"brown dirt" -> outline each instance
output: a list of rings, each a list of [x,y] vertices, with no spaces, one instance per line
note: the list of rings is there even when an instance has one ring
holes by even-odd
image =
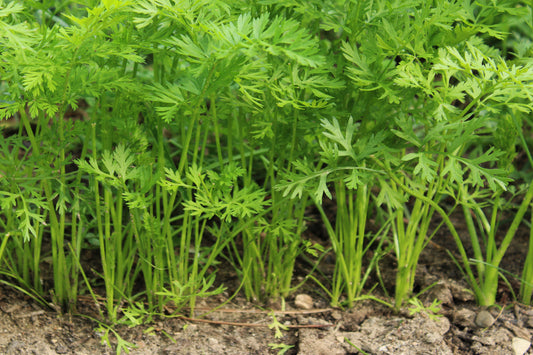
[[[418,276],[417,287],[421,289],[435,282],[438,284],[419,298],[428,304],[436,298],[442,302],[439,318],[422,311],[411,316],[407,307],[397,314],[375,301],[360,301],[353,309],[345,310],[329,308],[326,299],[316,292],[317,287],[308,282],[298,293],[312,296],[311,310],[302,310],[295,305],[293,296],[287,299],[284,312],[275,312],[276,319],[288,328],[281,331],[281,337],[275,338],[275,330],[268,327],[273,323],[271,309],[280,310],[280,304],[272,304],[263,311],[238,296],[219,310],[200,318],[201,313],[218,305],[229,297],[227,293],[199,302],[195,319],[175,318],[159,319],[151,323],[131,328],[120,326],[114,328],[123,339],[137,346],[129,349],[131,354],[276,354],[286,347],[286,354],[516,354],[512,344],[519,338],[530,343],[533,331],[533,309],[513,302],[508,291],[502,290],[499,301],[504,307],[487,310],[495,320],[491,326],[483,329],[476,324],[476,316],[488,314],[476,305],[441,244],[449,244],[444,234],[424,251]],[[0,354],[112,354],[116,352],[117,339],[111,334],[112,348],[102,343],[103,333],[96,322],[79,316],[62,315],[40,306],[29,297],[4,285],[0,289]],[[518,238],[510,254],[514,256],[514,262],[524,260],[526,238]],[[95,307],[89,299],[84,297],[79,302],[80,309],[88,310]],[[381,270],[383,274],[392,275],[385,262]],[[526,353],[533,354],[530,348]]]

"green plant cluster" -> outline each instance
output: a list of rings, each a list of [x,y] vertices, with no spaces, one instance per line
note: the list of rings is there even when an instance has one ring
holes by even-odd
[[[0,280],[63,310],[75,310],[79,294],[105,297],[101,317],[113,323],[147,321],[170,305],[178,312],[188,306],[193,312],[196,300],[224,291],[215,278],[220,264],[233,265],[247,299],[258,301],[289,296],[297,287],[294,276],[297,260],[316,263],[304,281],[317,282],[335,306],[351,306],[374,288],[367,281],[380,275],[380,259],[388,253],[397,260],[393,307],[400,308],[412,297],[419,257],[429,240],[450,232],[458,248],[450,253],[482,306],[496,303],[500,264],[520,225],[527,230],[533,194],[530,151],[533,103],[533,3],[525,1],[460,0],[408,1],[149,0],[0,1],[0,199]],[[533,288],[533,234],[520,282],[519,300],[530,305]],[[306,231],[314,208],[329,240],[311,243]],[[332,275],[320,275],[316,265],[329,251],[334,254],[335,268]],[[454,223],[460,219],[468,231],[461,234]],[[87,266],[87,258],[100,261]]]

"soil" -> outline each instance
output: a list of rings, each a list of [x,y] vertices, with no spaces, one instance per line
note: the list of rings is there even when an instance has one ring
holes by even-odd
[[[115,330],[122,340],[135,345],[126,349],[132,354],[279,354],[285,350],[287,354],[533,354],[530,344],[533,331],[533,309],[514,302],[509,287],[502,283],[497,307],[486,309],[478,307],[443,245],[453,252],[451,240],[443,231],[425,250],[421,258],[416,288],[422,290],[433,283],[437,284],[418,298],[428,306],[435,299],[442,301],[437,316],[430,311],[410,312],[410,305],[395,313],[389,308],[373,300],[359,301],[354,308],[345,310],[329,307],[327,300],[316,285],[308,282],[294,295],[286,300],[284,309],[276,302],[259,307],[238,296],[217,310],[205,316],[200,315],[225,302],[232,294],[225,293],[199,302],[194,317],[162,318],[137,327],[115,326]],[[0,354],[112,354],[117,352],[117,338],[110,332],[111,347],[102,342],[105,334],[94,321],[82,316],[63,315],[41,306],[21,292],[6,286],[0,286]],[[521,233],[514,242],[505,260],[504,269],[516,272],[521,269],[527,247],[527,234]],[[386,284],[393,281],[393,256],[388,256],[390,262],[384,259],[380,268]],[[88,298],[81,297],[79,301],[80,313],[96,314],[95,304]],[[276,338],[276,330],[268,326],[273,324],[274,318],[285,327]],[[372,293],[378,297],[387,299],[379,290]],[[228,279],[227,285],[238,284],[235,280]],[[514,289],[516,282],[510,280],[510,284]]]

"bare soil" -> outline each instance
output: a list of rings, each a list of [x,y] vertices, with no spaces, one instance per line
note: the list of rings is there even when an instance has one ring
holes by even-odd
[[[284,309],[279,301],[258,307],[238,295],[221,308],[205,316],[201,315],[226,301],[232,295],[228,292],[199,302],[194,317],[163,318],[137,327],[118,326],[114,328],[122,339],[136,346],[129,348],[130,354],[278,354],[285,350],[285,354],[487,354],[533,354],[530,344],[533,331],[533,309],[514,302],[510,286],[515,293],[519,283],[510,277],[509,285],[502,283],[498,297],[499,306],[487,310],[476,306],[473,296],[445,250],[454,251],[452,239],[443,230],[428,246],[421,257],[416,289],[421,290],[432,284],[437,284],[418,298],[428,306],[435,298],[442,302],[438,316],[423,311],[411,314],[409,305],[397,313],[377,302],[369,300],[358,302],[354,308],[345,310],[329,307],[326,297],[310,280],[294,295],[286,300]],[[81,316],[63,315],[41,306],[21,292],[6,286],[0,286],[0,354],[116,354],[117,338],[111,334],[112,347],[102,343],[103,335],[96,322]],[[504,269],[516,274],[521,270],[527,248],[527,232],[518,234],[505,260]],[[380,262],[380,271],[386,286],[391,294],[394,277],[394,258],[390,254]],[[97,315],[96,307],[89,297],[79,297],[79,313]],[[231,291],[239,282],[227,271],[223,281]],[[276,319],[286,327],[277,338],[275,329],[270,328],[274,320],[272,310]],[[377,297],[391,301],[378,287],[373,293]],[[310,297],[307,302],[295,302],[297,295],[306,295]],[[299,271],[305,276],[305,267],[303,261]],[[324,271],[332,265],[323,265]]]

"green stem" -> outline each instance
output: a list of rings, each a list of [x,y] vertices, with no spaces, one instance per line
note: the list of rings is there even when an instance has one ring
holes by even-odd
[[[388,176],[404,191],[410,195],[432,206],[437,213],[442,217],[452,236],[457,245],[468,279],[469,283],[473,289],[475,294],[480,294],[481,290],[469,264],[469,260],[461,240],[454,226],[446,212],[434,201],[421,194],[416,191],[412,190],[401,182],[388,166],[374,156],[372,156],[372,160],[387,173]]]
[[[481,247],[479,241],[479,237],[476,230],[473,219],[472,214],[472,210],[467,206],[464,195],[464,187],[460,184],[458,188],[462,203],[462,207],[464,218],[470,238],[472,246],[474,256],[476,260],[482,260],[483,258]],[[483,275],[485,267],[484,263],[480,262],[476,264],[476,266],[478,275]]]
[[[322,218],[323,223],[324,223],[332,244],[333,250],[336,256],[335,267],[332,283],[331,299],[332,306],[338,306],[341,294],[344,287],[344,283],[346,280],[345,275],[349,275],[347,262],[344,257],[343,249],[343,244],[337,232],[333,228],[324,210],[321,205],[317,203],[316,206]],[[337,197],[337,201],[339,201],[345,197],[343,190],[339,190]]]
[[[526,213],[533,198],[533,183],[531,183],[513,220],[508,230],[495,255],[493,260],[493,264],[497,266],[499,265],[517,230],[521,222],[523,221],[525,213]]]
[[[62,226],[64,226],[64,219],[58,220],[54,203],[54,196],[51,185],[48,179],[42,180],[42,185],[44,189],[48,207],[48,211],[50,218],[50,232],[52,240],[52,259],[54,263],[53,267],[55,296],[56,296],[58,302],[63,303],[65,300],[65,280],[63,279],[66,275],[62,272],[65,266],[64,258],[59,257],[63,253],[62,240]],[[35,137],[28,117],[24,108],[18,111],[22,122],[26,131],[36,158],[41,158],[40,146]],[[57,247],[61,244],[61,248]]]
[[[508,230],[501,243],[499,248],[494,248],[494,254],[492,258],[485,261],[490,266],[487,267],[484,275],[482,275],[481,286],[481,291],[478,297],[478,304],[485,306],[489,306],[495,304],[498,284],[499,270],[498,268],[510,244],[514,237],[519,226],[523,220],[526,213],[533,199],[533,184],[530,184],[526,194]]]
[[[531,213],[531,220],[529,242],[528,252],[526,258],[524,265],[522,276],[520,291],[521,302],[527,305],[530,305],[533,294],[533,226],[533,213]],[[531,206],[531,207],[533,212],[533,206]]]
[[[222,169],[223,161],[222,150],[220,140],[220,136],[218,120],[217,112],[216,97],[213,93],[210,97],[211,107],[212,116],[214,125],[214,131],[216,146],[218,160],[220,164],[220,165]],[[231,137],[231,134],[227,135]]]

